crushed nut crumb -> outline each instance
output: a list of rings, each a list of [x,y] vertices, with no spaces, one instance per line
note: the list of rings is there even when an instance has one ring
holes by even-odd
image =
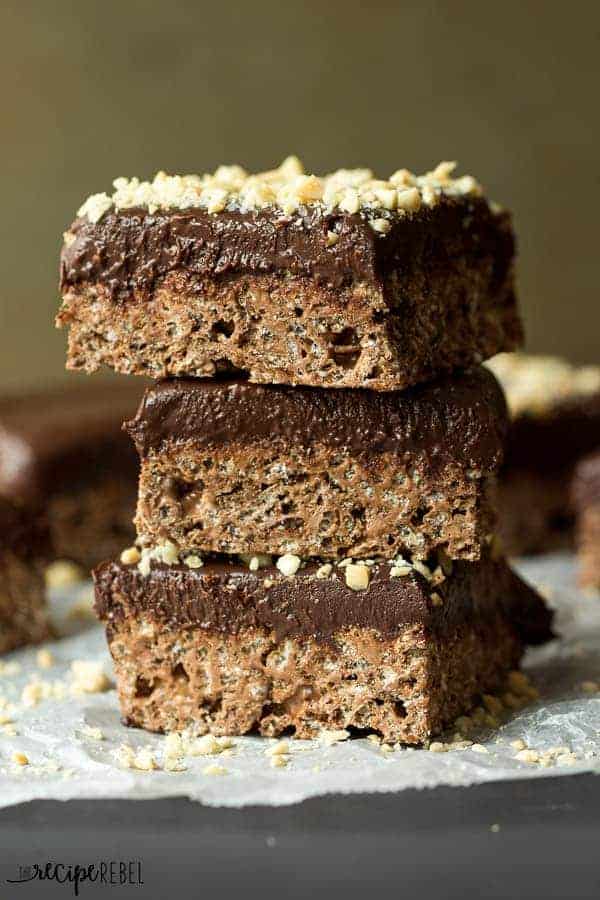
[[[370,580],[370,571],[368,566],[361,564],[355,564],[351,563],[346,566],[344,571],[346,584],[351,589],[356,591],[368,588]]]
[[[152,753],[148,748],[141,748],[136,751],[128,744],[123,744],[115,751],[114,755],[117,762],[122,768],[127,768],[136,769],[142,771],[151,771],[159,768]]]
[[[133,761],[133,768],[143,771],[150,771],[158,769],[158,766],[152,752],[147,748],[141,748],[135,755]]]
[[[265,755],[271,756],[284,755],[288,754],[290,749],[289,742],[285,740],[281,740],[274,745],[269,746],[265,751]]]
[[[331,746],[339,742],[345,741],[350,737],[350,733],[345,729],[338,730],[322,730],[318,735],[318,740],[322,743],[328,746]]]
[[[111,688],[111,682],[103,670],[102,663],[89,660],[76,660],[71,663],[70,671],[73,679],[72,684],[73,693],[97,693],[106,691]]]
[[[257,571],[261,568],[267,567],[272,565],[272,556],[265,554],[239,554],[240,558],[245,565],[247,565],[250,571]]]
[[[388,219],[382,218],[370,219],[370,225],[373,230],[381,234],[387,234],[391,227],[391,223]]]
[[[235,746],[234,741],[228,737],[217,737],[211,734],[207,734],[203,736],[184,743],[184,751],[185,755],[194,756],[205,756],[222,754],[222,752]]]
[[[49,649],[43,648],[37,651],[36,658],[36,662],[39,668],[47,669],[51,668],[54,664],[55,660],[53,655]]]
[[[432,578],[432,573],[430,569],[423,562],[419,560],[415,560],[412,565],[412,568],[420,574],[429,582]]]
[[[515,757],[518,761],[530,763],[537,763],[539,760],[539,756],[538,752],[530,748],[526,748],[516,753]]]
[[[82,735],[90,740],[101,741],[105,740],[105,736],[100,728],[91,726],[87,724],[83,724],[79,730]]]
[[[21,701],[25,707],[30,707],[36,706],[43,697],[43,690],[41,682],[32,682],[25,685],[21,693]]]
[[[11,758],[13,762],[20,766],[25,766],[29,765],[29,760],[26,754],[19,751],[14,751]]]
[[[228,770],[224,767],[220,766],[216,764],[212,764],[205,767],[202,771],[203,774],[209,776],[222,776],[227,774]]]
[[[414,213],[423,205],[435,206],[441,197],[482,196],[482,189],[472,176],[452,177],[455,164],[443,162],[431,171],[419,176],[404,169],[397,170],[387,181],[376,178],[369,169],[340,170],[322,177],[306,174],[298,157],[288,157],[277,169],[252,175],[237,165],[221,166],[211,175],[169,175],[158,172],[151,183],[137,179],[117,178],[113,183],[115,189],[112,195],[97,193],[89,197],[79,209],[78,215],[96,223],[111,209],[120,210],[138,206],[145,207],[151,215],[161,209],[204,208],[210,214],[217,214],[226,209],[248,211],[272,206],[280,208],[284,215],[292,215],[301,207],[318,205],[326,214],[338,209],[354,214],[360,213],[374,222],[389,221],[379,214],[384,210],[398,217]],[[72,239],[68,231],[64,238],[67,243]]]
[[[125,565],[137,565],[141,559],[141,555],[139,550],[136,546],[132,546],[123,550],[120,556],[120,562]]]
[[[300,557],[292,554],[285,554],[276,561],[276,566],[281,573],[285,576],[294,576],[300,567],[301,563]]]

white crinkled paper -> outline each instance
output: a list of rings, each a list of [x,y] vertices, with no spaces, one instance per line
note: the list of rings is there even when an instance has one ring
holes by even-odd
[[[600,771],[600,695],[581,688],[583,682],[600,682],[600,597],[586,596],[576,590],[573,559],[563,554],[523,561],[518,567],[524,576],[542,588],[557,611],[556,627],[561,639],[528,653],[525,666],[542,699],[513,714],[499,729],[479,739],[484,747],[439,753],[418,749],[401,749],[387,754],[364,738],[327,746],[309,741],[290,741],[289,765],[276,769],[265,752],[274,742],[255,737],[235,739],[230,755],[187,757],[185,772],[139,771],[119,766],[114,753],[125,742],[137,750],[148,747],[160,767],[167,739],[120,725],[116,691],[72,695],[69,691],[63,699],[43,699],[31,707],[22,706],[22,689],[33,679],[69,685],[71,662],[81,659],[101,660],[108,675],[112,669],[101,627],[90,622],[76,625],[64,615],[82,588],[70,589],[53,599],[53,609],[61,639],[48,644],[56,663],[49,669],[39,669],[36,648],[17,652],[4,659],[19,664],[0,675],[0,696],[16,706],[13,728],[0,725],[0,807],[35,799],[188,797],[208,805],[238,807],[251,804],[284,805],[327,793],[381,792],[441,785],[468,785],[482,782]],[[520,739],[540,753],[553,747],[566,746],[575,754],[552,762],[547,767],[518,760],[512,742]],[[20,766],[12,761],[14,752],[26,754],[30,765]],[[204,774],[210,765],[227,770],[225,774]],[[93,740],[88,729],[100,729],[105,740]]]

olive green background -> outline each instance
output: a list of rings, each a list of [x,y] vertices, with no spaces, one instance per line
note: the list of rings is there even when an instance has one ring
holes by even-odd
[[[114,176],[171,171],[205,171],[222,162],[239,162],[250,168],[271,166],[292,151],[303,157],[309,169],[320,172],[341,166],[368,165],[385,175],[402,166],[425,171],[442,158],[460,160],[462,172],[477,174],[494,198],[513,209],[520,242],[520,291],[531,350],[563,353],[580,361],[600,361],[600,313],[599,309],[600,133],[600,3],[500,2],[308,2],[207,3],[176,0],[156,2],[65,0],[4,0],[0,5],[0,86],[2,106],[0,150],[2,283],[0,297],[0,388],[11,390],[66,377],[63,368],[64,334],[53,330],[52,320],[57,301],[57,262],[62,232],[87,194],[108,188]]]

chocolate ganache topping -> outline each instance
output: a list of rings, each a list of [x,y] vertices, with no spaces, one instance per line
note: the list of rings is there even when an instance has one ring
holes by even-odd
[[[192,379],[165,380],[147,389],[135,419],[125,424],[141,457],[169,442],[192,440],[202,447],[230,442],[277,441],[305,446],[318,442],[330,447],[349,447],[356,451],[425,452],[434,465],[458,459],[467,466],[493,471],[501,461],[508,425],[504,397],[493,375],[487,369],[475,368],[467,372],[399,393],[382,393],[365,390],[327,390],[316,388],[257,385],[238,380],[215,382]]]
[[[383,638],[393,638],[404,625],[421,625],[433,632],[443,634],[464,621],[471,622],[502,613],[510,618],[521,639],[528,643],[539,643],[551,638],[551,615],[538,595],[510,570],[505,562],[487,559],[476,563],[457,562],[452,577],[435,589],[444,597],[441,605],[432,604],[428,582],[419,574],[390,578],[388,563],[374,566],[368,590],[352,591],[345,583],[342,570],[334,569],[332,577],[323,579],[314,577],[316,566],[308,567],[292,578],[282,578],[274,567],[263,568],[258,574],[236,563],[208,563],[204,568],[191,570],[184,565],[155,565],[148,576],[142,576],[136,567],[111,562],[103,563],[94,573],[96,585],[96,609],[100,618],[110,623],[131,616],[147,616],[168,628],[190,627],[233,635],[248,628],[266,628],[275,632],[277,639],[304,637],[328,642],[347,627],[371,628]],[[269,577],[270,588],[265,587],[265,577]]]
[[[109,212],[95,223],[85,217],[76,219],[69,231],[61,254],[61,290],[84,283],[100,284],[114,301],[123,300],[134,292],[139,296],[149,292],[171,272],[182,271],[199,279],[275,273],[309,278],[337,289],[353,282],[367,283],[381,289],[387,273],[392,269],[400,273],[413,267],[417,259],[421,266],[440,255],[445,236],[461,243],[457,254],[487,253],[498,259],[498,271],[507,269],[514,250],[508,215],[493,214],[483,198],[442,196],[434,208],[425,207],[413,214],[392,220],[386,235],[376,234],[365,215],[325,211],[319,207],[303,207],[295,215],[285,215],[280,209],[268,207],[257,211],[226,210],[214,215],[200,208],[148,212],[144,207]]]

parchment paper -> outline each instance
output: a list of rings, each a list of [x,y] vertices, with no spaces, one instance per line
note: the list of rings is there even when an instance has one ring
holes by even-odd
[[[593,688],[600,680],[600,597],[583,595],[575,589],[574,560],[563,554],[520,562],[520,573],[542,588],[558,612],[557,627],[561,639],[528,653],[525,666],[542,699],[508,716],[501,727],[476,738],[479,746],[439,753],[421,749],[399,749],[387,754],[366,739],[350,740],[326,746],[316,742],[291,742],[287,765],[276,769],[265,752],[274,742],[259,738],[236,738],[226,754],[185,758],[185,771],[172,772],[162,769],[166,738],[121,726],[115,690],[73,696],[69,691],[71,662],[82,659],[100,660],[109,676],[112,671],[102,629],[91,621],[75,622],[68,614],[83,592],[90,594],[89,586],[67,589],[52,598],[53,615],[62,638],[46,645],[56,660],[52,668],[40,669],[36,647],[4,657],[0,681],[0,697],[4,698],[4,718],[14,721],[0,726],[0,807],[38,798],[153,798],[182,795],[209,805],[237,807],[251,804],[284,805],[326,793],[382,792],[439,785],[464,785],[509,779],[534,778],[600,770],[600,693]],[[121,767],[114,754],[124,742],[136,752],[148,747],[160,768],[150,772]],[[42,699],[33,706],[23,705],[22,690],[33,679],[41,679],[56,694],[65,693],[63,699]],[[571,754],[557,754],[544,765],[515,758],[519,749],[511,744],[519,739],[541,756],[552,747],[568,747]],[[13,754],[25,753],[28,765],[18,765]],[[104,739],[91,738],[90,729],[99,729]],[[204,774],[209,765],[223,771],[217,774]]]

